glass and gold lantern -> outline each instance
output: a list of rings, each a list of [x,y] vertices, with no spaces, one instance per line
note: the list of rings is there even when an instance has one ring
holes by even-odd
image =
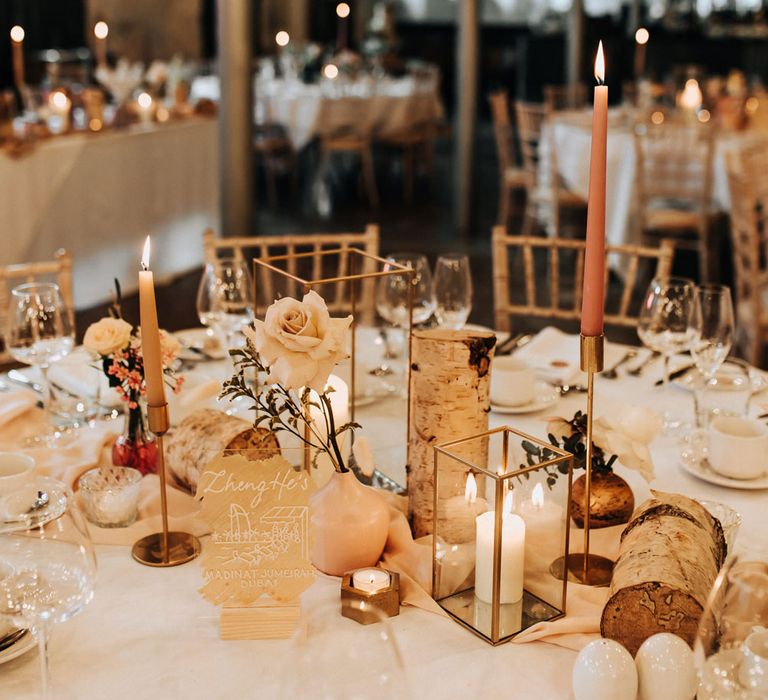
[[[561,579],[553,564],[567,554],[570,528],[569,509],[572,475],[572,454],[506,426],[480,434],[435,446],[435,498],[433,540],[433,598],[452,618],[493,645],[505,642],[537,623],[557,619],[565,614],[567,581]]]

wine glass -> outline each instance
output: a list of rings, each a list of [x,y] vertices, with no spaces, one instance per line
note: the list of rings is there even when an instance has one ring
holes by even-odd
[[[74,344],[74,333],[68,309],[61,295],[58,285],[51,283],[28,283],[12,288],[8,320],[7,347],[10,354],[17,361],[37,367],[40,372],[43,404],[51,419],[58,415],[67,416],[66,401],[60,407],[56,393],[52,391],[48,375],[49,365],[60,360],[72,351]],[[55,431],[45,439],[53,440],[60,439],[62,434]]]
[[[433,291],[432,277],[428,261],[425,255],[409,253],[399,253],[388,257],[383,271],[393,270],[391,262],[414,270],[409,287],[409,274],[398,272],[382,276],[379,281],[377,289],[376,306],[378,313],[391,324],[401,328],[407,328],[409,321],[409,290],[412,294],[412,318],[414,326],[425,322],[433,315],[435,308],[435,299]]]
[[[730,290],[727,286],[713,284],[701,285],[696,289],[693,312],[690,321],[693,339],[690,350],[695,363],[701,375],[701,381],[697,383],[694,395],[697,421],[701,427],[706,427],[706,416],[701,416],[704,393],[728,355],[732,346],[735,328],[733,308]]]
[[[660,352],[664,356],[663,386],[666,402],[673,400],[669,393],[669,362],[672,355],[689,350],[693,339],[694,331],[690,323],[695,305],[695,285],[690,279],[670,277],[665,279],[657,278],[651,281],[645,295],[638,321],[638,335],[643,344],[653,350]],[[678,428],[682,422],[667,407],[664,414],[666,430]]]
[[[206,265],[198,290],[197,301],[197,312],[201,323],[220,335],[227,350],[234,347],[237,334],[253,321],[253,283],[245,260],[226,256]]]
[[[0,618],[21,629],[29,629],[38,642],[42,696],[47,697],[49,685],[48,642],[52,625],[64,622],[80,612],[92,600],[96,567],[95,555],[85,522],[70,489],[54,479],[40,477],[27,487],[3,495],[0,501]]]
[[[468,256],[460,254],[447,254],[439,257],[436,264],[434,279],[435,314],[439,327],[458,330],[462,328],[466,322],[472,307],[472,298],[473,292],[471,274]]]
[[[710,593],[700,621],[694,647],[695,658],[699,670],[700,682],[697,698],[701,700],[748,700],[767,697],[768,693],[768,660],[765,655],[768,632],[768,565],[764,556],[743,555],[729,558],[721,570]]]

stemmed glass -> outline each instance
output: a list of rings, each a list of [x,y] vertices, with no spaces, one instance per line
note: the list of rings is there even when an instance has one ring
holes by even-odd
[[[439,327],[458,330],[462,328],[466,322],[472,307],[472,297],[473,293],[470,267],[468,256],[460,254],[447,254],[439,257],[436,264],[434,279],[435,314]]]
[[[251,276],[244,260],[232,257],[218,259],[214,262],[206,264],[198,289],[197,302],[197,310],[201,323],[218,333],[222,337],[226,351],[235,346],[235,338],[253,319],[253,285]]]
[[[92,600],[96,568],[95,555],[85,522],[72,493],[63,483],[47,478],[38,478],[31,486],[4,495],[0,501],[0,618],[21,629],[30,629],[38,642],[42,696],[47,697],[49,685],[48,644],[51,625],[66,621],[81,611]]]
[[[669,395],[669,362],[672,355],[689,350],[693,341],[694,331],[691,325],[691,319],[694,311],[696,290],[694,283],[690,279],[670,277],[665,279],[659,278],[652,280],[646,292],[638,321],[638,335],[643,344],[653,350],[660,352],[664,356],[663,387],[666,399],[672,399]],[[666,408],[664,414],[666,430],[677,428],[682,422]]]
[[[750,560],[752,555],[729,558],[717,577],[700,620],[694,651],[700,677],[700,684],[697,696],[701,700],[745,700],[755,698],[765,698],[768,693],[768,660],[765,655],[768,636],[768,566],[763,555]]]
[[[694,306],[690,321],[692,335],[691,354],[702,377],[695,390],[696,418],[701,427],[706,427],[706,417],[701,415],[705,390],[710,383],[730,352],[734,335],[734,316],[730,290],[727,286],[712,284],[698,286],[694,299]]]
[[[51,389],[48,374],[50,364],[62,359],[72,351],[74,344],[74,333],[68,310],[57,285],[53,283],[31,283],[20,285],[12,289],[8,321],[7,342],[8,351],[15,360],[38,368],[41,377],[42,397],[44,407],[52,418],[60,413],[66,415],[65,406],[59,407],[56,395]],[[45,439],[55,441],[61,437],[60,433],[55,432]]]

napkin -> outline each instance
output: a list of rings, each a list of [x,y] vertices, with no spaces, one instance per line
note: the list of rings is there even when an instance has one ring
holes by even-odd
[[[21,389],[4,391],[0,392],[0,435],[2,434],[2,430],[7,424],[11,423],[18,417],[24,414],[35,406],[38,400],[38,396],[31,391]]]
[[[567,334],[554,327],[546,327],[541,331],[527,344],[515,353],[515,357],[524,361],[534,368],[539,379],[555,384],[578,382],[582,382],[587,375],[580,370],[580,336],[573,334]],[[606,342],[604,353],[604,367],[609,368],[621,360],[627,350],[626,346]],[[647,353],[647,349],[641,349],[633,363],[640,363]]]

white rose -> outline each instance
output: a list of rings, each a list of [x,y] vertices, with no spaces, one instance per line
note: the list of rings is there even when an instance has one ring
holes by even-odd
[[[83,345],[92,353],[103,356],[108,356],[129,346],[132,330],[132,325],[121,319],[106,317],[89,326],[84,336]]]
[[[310,291],[301,301],[288,297],[278,300],[268,308],[264,321],[254,320],[254,329],[246,329],[245,334],[269,370],[266,383],[277,383],[288,389],[298,389],[305,386],[323,393],[332,368],[341,360],[346,358],[345,343],[346,334],[352,322],[352,315],[345,318],[331,318],[324,300],[315,291]]]
[[[596,419],[593,425],[593,441],[608,455],[616,454],[623,467],[637,470],[649,483],[654,477],[654,469],[648,445],[660,434],[663,423],[658,415],[646,408],[638,407],[625,407],[610,416],[602,416]]]

